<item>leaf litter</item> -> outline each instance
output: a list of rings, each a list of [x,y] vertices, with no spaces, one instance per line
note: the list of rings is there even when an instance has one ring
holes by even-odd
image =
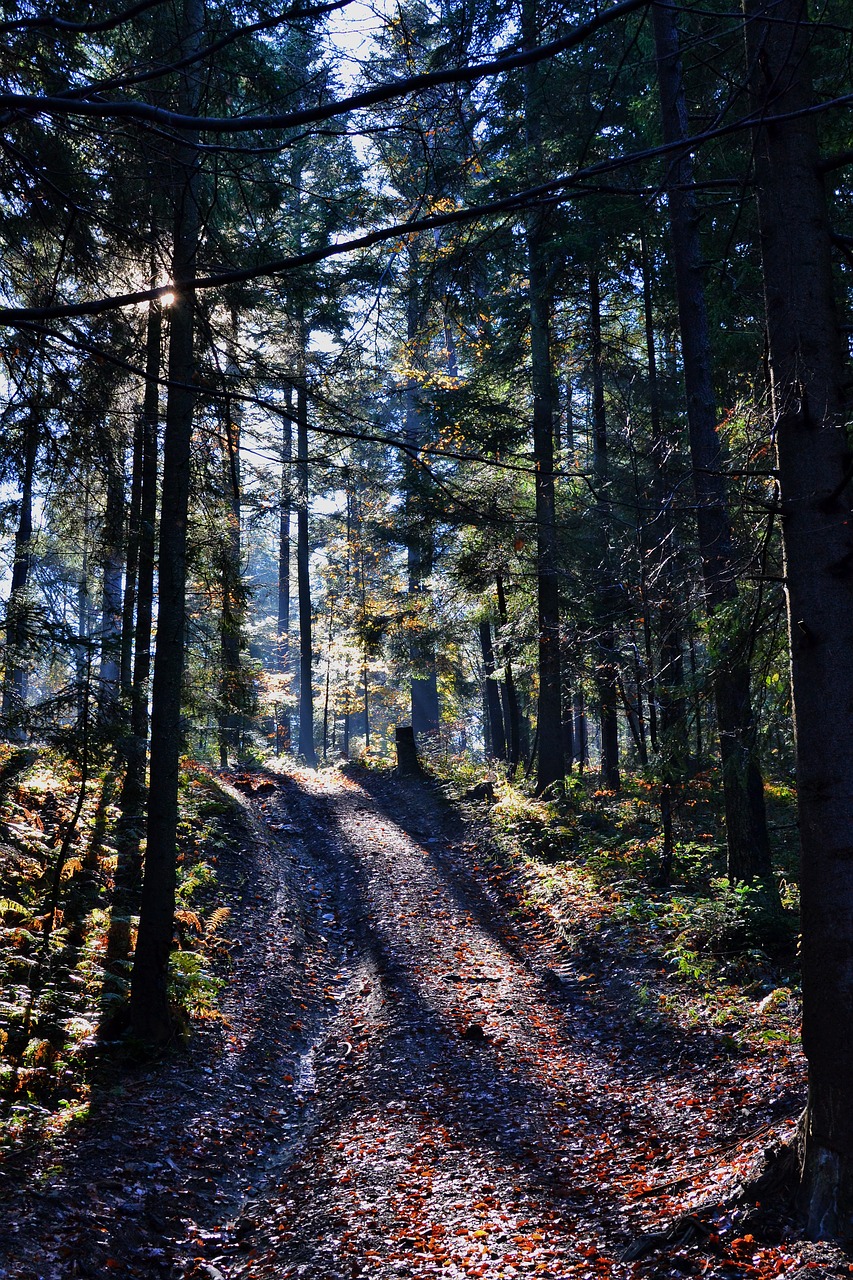
[[[156,1064],[104,1075],[88,1117],[43,1149],[19,1153],[1,1170],[6,1207],[0,1233],[0,1276],[24,1280],[113,1275],[180,1280],[354,1280],[358,1277],[578,1277],[846,1275],[850,1263],[837,1249],[798,1242],[785,1221],[734,1201],[734,1194],[758,1156],[795,1118],[779,1114],[778,1098],[796,1099],[803,1086],[803,1062],[793,1053],[735,1058],[714,1030],[639,1019],[626,992],[643,956],[568,954],[545,916],[525,902],[513,877],[480,850],[476,829],[466,828],[429,784],[354,769],[230,775],[232,795],[242,797],[247,832],[240,851],[222,859],[231,888],[229,931],[235,942],[222,1001],[226,1023],[203,1023],[186,1049]]]

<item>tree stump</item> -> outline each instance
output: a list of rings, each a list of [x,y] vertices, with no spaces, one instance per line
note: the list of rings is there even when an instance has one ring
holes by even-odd
[[[397,776],[412,776],[421,774],[421,769],[417,753],[417,749],[414,731],[412,726],[397,726],[395,732],[397,759]]]

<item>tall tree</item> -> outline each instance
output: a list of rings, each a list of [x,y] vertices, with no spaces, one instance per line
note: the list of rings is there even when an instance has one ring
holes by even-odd
[[[504,679],[501,685],[501,699],[506,729],[509,772],[512,777],[521,762],[521,731],[519,701],[513,671],[512,658],[506,633],[509,621],[505,586],[503,575],[499,573],[496,578],[496,596],[499,622],[496,626],[496,641],[504,672]]]
[[[597,491],[596,511],[600,560],[596,611],[598,615],[596,643],[598,649],[595,680],[599,699],[601,739],[601,775],[604,786],[618,791],[620,784],[618,722],[618,675],[614,618],[614,576],[612,563],[610,482],[607,419],[604,392],[604,370],[601,313],[601,292],[599,274],[594,270],[589,277],[592,379],[593,383],[593,466]]]
[[[168,971],[175,905],[179,770],[186,619],[186,559],[192,426],[196,395],[193,385],[194,359],[195,274],[201,222],[199,209],[200,157],[198,138],[191,133],[175,148],[173,181],[174,221],[172,272],[174,299],[170,314],[168,369],[169,385],[166,408],[163,453],[163,485],[158,556],[158,617],[152,693],[150,779],[148,796],[147,837],[139,925],[132,975],[131,1016],[135,1033],[147,1041],[165,1041],[172,1032],[168,995]],[[202,83],[193,57],[199,47],[205,17],[201,0],[184,0],[180,21],[180,43],[188,63],[180,77],[179,107],[188,115],[197,115]]]
[[[803,1043],[809,1066],[808,1104],[804,1120],[801,1179],[808,1229],[813,1238],[853,1239],[853,897],[853,524],[850,453],[844,393],[850,379],[842,353],[832,274],[829,221],[814,123],[807,113],[814,103],[809,60],[811,37],[805,0],[746,0],[745,13],[751,85],[757,117],[781,116],[756,132],[755,162],[787,593],[802,865],[801,880],[803,1005]]]
[[[413,369],[407,380],[405,395],[405,430],[409,447],[406,472],[406,520],[408,588],[413,617],[412,639],[410,644],[412,725],[415,735],[435,736],[440,728],[440,720],[435,649],[432,639],[427,633],[427,588],[432,572],[435,547],[434,518],[425,501],[425,474],[419,463],[419,454],[423,444],[424,429],[419,401],[418,382]],[[406,292],[408,362],[416,368],[421,365],[422,323],[419,241],[415,240],[409,245]]]
[[[100,661],[98,679],[99,716],[104,723],[116,716],[119,701],[123,614],[122,581],[125,564],[125,481],[123,461],[124,441],[117,439],[116,424],[108,422],[103,428],[103,464],[105,472],[105,508],[101,539]]]
[[[684,687],[682,637],[677,605],[675,562],[677,543],[670,459],[672,446],[664,430],[657,363],[652,290],[652,269],[647,232],[644,226],[640,232],[644,330],[649,398],[653,505],[651,521],[651,573],[644,586],[646,644],[650,673],[652,660],[651,621],[648,616],[650,596],[656,607],[659,637],[659,662],[656,677],[650,676],[650,721],[652,744],[657,753],[660,782],[659,800],[663,830],[663,842],[659,870],[660,881],[667,885],[671,879],[674,854],[672,815],[672,788],[684,773],[689,755]],[[661,723],[656,723],[653,710],[658,699]]]
[[[219,746],[220,764],[227,769],[229,756],[240,750],[240,731],[245,700],[241,668],[241,646],[245,607],[245,596],[242,577],[241,536],[241,460],[242,402],[231,394],[238,375],[236,346],[237,316],[232,312],[231,323],[232,332],[228,341],[228,368],[229,393],[224,398],[222,433],[222,478],[224,498],[224,527],[221,537],[220,573],[222,600],[220,624]]]
[[[557,556],[554,449],[554,382],[551,351],[552,288],[548,270],[544,212],[536,210],[529,214],[526,228],[529,287],[531,372],[533,407],[532,415],[537,552],[538,653],[539,682],[537,791],[541,792],[562,779],[565,772],[563,734],[559,588]],[[542,121],[543,101],[539,68],[531,65],[524,70],[524,117],[531,183],[542,178]],[[541,37],[538,0],[522,0],[522,40],[526,48],[536,47]]]
[[[25,736],[20,720],[27,699],[27,673],[26,656],[28,629],[27,593],[33,557],[33,490],[40,435],[39,416],[42,411],[42,395],[41,352],[38,348],[32,356],[36,366],[35,390],[26,413],[23,426],[21,481],[21,492],[6,621],[6,655],[3,687],[2,710],[9,735],[17,740]]]
[[[281,416],[281,472],[279,490],[278,570],[277,591],[277,669],[281,672],[287,672],[290,659],[291,561],[291,523],[293,480],[292,467],[293,436],[292,403],[292,386],[287,386],[286,391],[288,412]]]
[[[312,609],[310,578],[308,404],[305,374],[305,344],[302,349],[302,375],[296,387],[297,455],[296,467],[297,487],[297,568],[300,644],[299,728],[298,752],[310,767],[316,768],[317,760],[314,736]],[[303,345],[308,342],[302,325]]]
[[[486,619],[479,622],[479,632],[485,680],[485,696],[491,752],[497,759],[507,760],[507,750],[505,726],[502,712],[500,691],[495,676],[495,665],[490,621]]]
[[[724,790],[729,879],[735,883],[770,874],[770,851],[751,697],[747,647],[737,624],[737,575],[721,442],[718,432],[698,212],[690,153],[684,151],[670,163],[667,176],[667,196],[680,325],[688,424],[706,605],[711,628],[714,669],[714,687]],[[674,0],[657,0],[653,12],[664,141],[668,143],[683,141],[689,132]]]
[[[135,615],[133,631],[133,661],[131,683],[130,730],[126,750],[126,769],[122,801],[123,810],[129,813],[138,811],[144,798],[149,720],[149,689],[156,552],[157,520],[159,396],[162,335],[162,311],[159,301],[148,304],[146,327],[146,373],[139,427],[140,441],[140,493],[139,497],[138,564],[135,598]]]

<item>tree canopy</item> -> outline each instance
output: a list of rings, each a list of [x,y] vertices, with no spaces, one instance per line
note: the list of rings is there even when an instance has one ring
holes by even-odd
[[[112,903],[111,948],[134,963],[129,1019],[141,1038],[168,1040],[181,757],[227,765],[295,751],[306,762],[392,755],[396,726],[411,726],[424,761],[466,757],[547,797],[571,797],[574,781],[594,775],[605,794],[640,776],[654,795],[661,840],[652,878],[668,885],[674,874],[673,805],[695,777],[708,774],[721,800],[728,886],[752,886],[777,910],[785,893],[765,806],[767,782],[795,776],[800,810],[804,1046],[811,1070],[800,1177],[811,1232],[853,1239],[853,858],[853,714],[848,321],[852,268],[850,13],[836,0],[812,14],[803,0],[752,0],[710,8],[696,0],[623,0],[605,7],[540,0],[405,0],[371,9],[355,0],[273,9],[267,4],[148,0],[91,17],[87,6],[6,4],[0,29],[0,328],[5,611],[2,718],[10,742],[55,741],[80,764],[80,806],[90,772],[109,756],[121,771],[124,836]],[[76,817],[47,878],[52,932]]]

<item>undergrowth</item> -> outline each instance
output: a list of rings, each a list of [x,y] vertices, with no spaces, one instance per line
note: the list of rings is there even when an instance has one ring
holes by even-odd
[[[497,773],[494,784],[495,804],[478,803],[477,817],[487,823],[486,834],[499,860],[516,868],[523,905],[548,920],[567,952],[587,957],[603,951],[641,953],[650,972],[634,982],[635,1012],[639,1018],[664,1016],[692,1024],[700,1022],[721,1030],[730,1051],[798,1043],[799,981],[797,958],[799,892],[793,790],[788,786],[768,785],[766,795],[774,857],[774,883],[730,886],[725,876],[725,837],[719,805],[720,781],[713,773],[699,775],[683,787],[675,808],[675,853],[670,884],[660,886],[662,835],[656,789],[644,777],[628,775],[619,794],[601,790],[590,777],[571,777],[557,796],[543,800]],[[443,780],[452,794],[462,799],[473,781],[469,771],[447,769]]]
[[[80,776],[73,764],[46,748],[22,750],[0,744],[0,1151],[44,1132],[54,1132],[87,1113],[93,1082],[106,1058],[129,1052],[114,1039],[124,1024],[137,919],[115,915],[116,879],[121,859],[138,859],[142,831],[119,813],[120,777],[104,767],[90,782],[77,831],[59,873],[60,892],[56,912],[51,910],[58,849],[79,793]],[[230,912],[220,899],[216,859],[229,842],[233,804],[210,775],[187,763],[182,774],[175,951],[172,957],[171,993],[177,1024],[187,1025],[190,1019],[218,1017],[216,998],[220,982],[213,972],[213,957],[228,950],[223,933]]]

